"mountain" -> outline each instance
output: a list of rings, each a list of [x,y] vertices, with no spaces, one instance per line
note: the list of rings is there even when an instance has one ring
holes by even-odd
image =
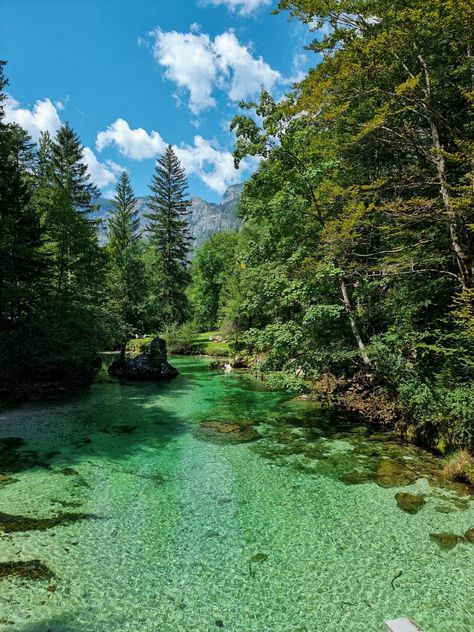
[[[228,188],[224,194],[220,203],[207,202],[199,197],[192,198],[191,212],[189,220],[190,231],[194,239],[193,250],[214,234],[228,230],[238,230],[243,222],[237,217],[237,207],[245,184],[235,184]],[[111,200],[101,197],[97,202],[100,206],[100,211],[96,212],[96,217],[99,221],[99,234],[101,242],[105,241],[107,219],[112,209]],[[139,197],[136,204],[140,214],[140,222],[143,229],[145,229],[147,219],[143,216],[147,213],[145,197]]]

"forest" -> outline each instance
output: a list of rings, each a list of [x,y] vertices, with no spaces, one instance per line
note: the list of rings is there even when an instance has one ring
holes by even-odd
[[[244,102],[233,120],[235,165],[250,155],[259,159],[259,167],[246,184],[238,211],[244,222],[241,231],[216,234],[194,252],[187,224],[189,203],[185,173],[171,145],[157,162],[149,190],[146,230],[141,229],[129,176],[125,171],[117,184],[105,244],[98,239],[98,191],[92,183],[83,160],[81,140],[66,123],[53,139],[45,132],[36,147],[21,126],[4,122],[8,66],[1,61],[0,88],[0,385],[3,398],[24,399],[40,394],[45,385],[89,381],[101,350],[120,350],[125,355],[129,339],[155,333],[166,335],[170,347],[192,352],[193,341],[200,332],[217,331],[270,388],[283,387],[359,413],[398,432],[402,437],[446,454],[460,449],[474,451],[474,8],[470,0],[393,0],[280,0],[278,10],[326,35],[315,38],[310,47],[319,63],[279,101],[263,89],[257,102]]]

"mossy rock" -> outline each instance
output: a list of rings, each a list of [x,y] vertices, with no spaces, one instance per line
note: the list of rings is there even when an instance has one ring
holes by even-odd
[[[93,514],[81,513],[74,513],[62,512],[53,517],[45,518],[35,518],[19,515],[13,515],[4,513],[0,513],[0,531],[7,533],[30,531],[42,531],[59,526],[66,526],[84,520],[97,520],[102,518]]]
[[[216,443],[227,443],[234,444],[251,442],[261,438],[261,436],[252,426],[238,423],[229,423],[213,421],[207,421],[201,423],[194,431],[194,436],[199,439]]]
[[[411,514],[415,514],[419,512],[426,503],[423,497],[416,495],[404,492],[400,492],[395,495],[395,497],[398,507],[407,513]]]
[[[434,533],[430,534],[430,537],[442,550],[447,551],[454,549],[458,543],[463,541],[463,539],[460,535],[444,532],[442,533]]]
[[[464,533],[464,536],[467,541],[472,544],[474,544],[474,528],[472,528],[470,529]]]
[[[29,580],[48,580],[55,577],[54,573],[42,562],[38,560],[33,560],[29,561],[22,561],[0,562],[0,579],[2,579],[13,576]]]
[[[382,459],[379,463],[377,470],[376,479],[377,484],[381,487],[386,488],[406,486],[412,484],[418,478],[418,474],[399,461],[391,459]]]

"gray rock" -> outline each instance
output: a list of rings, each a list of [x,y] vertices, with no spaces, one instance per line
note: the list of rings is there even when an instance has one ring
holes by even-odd
[[[178,376],[178,371],[167,362],[166,342],[160,338],[156,338],[151,342],[149,351],[127,360],[123,362],[119,359],[112,363],[108,370],[110,374],[118,377],[133,380],[153,380],[170,379]]]

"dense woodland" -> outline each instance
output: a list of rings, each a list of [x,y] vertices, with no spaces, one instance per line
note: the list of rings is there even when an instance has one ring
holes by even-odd
[[[239,232],[217,234],[197,249],[191,262],[186,177],[171,147],[157,163],[148,198],[147,229],[141,233],[132,189],[126,172],[117,185],[105,246],[98,243],[96,218],[98,192],[91,183],[83,161],[81,141],[66,123],[54,139],[44,133],[37,148],[19,126],[6,124],[0,108],[0,380],[4,393],[19,392],[21,384],[85,377],[93,367],[100,349],[125,349],[126,341],[137,334],[173,332],[176,339],[192,339],[193,332],[219,329],[268,383],[315,393],[397,428],[403,435],[444,452],[461,447],[474,448],[474,286],[473,282],[474,176],[474,8],[470,0],[281,0],[279,9],[311,25],[317,36],[311,47],[321,60],[284,99],[277,101],[264,91],[257,103],[245,103],[233,122],[236,166],[246,156],[261,157],[258,170],[245,187],[239,210],[245,224]],[[6,81],[3,62],[0,80],[1,100],[5,99]]]

